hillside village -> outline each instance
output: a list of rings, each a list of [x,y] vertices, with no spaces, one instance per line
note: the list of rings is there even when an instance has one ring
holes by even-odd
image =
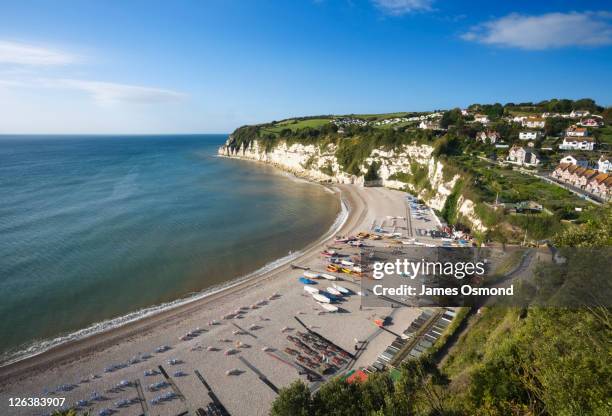
[[[528,236],[535,241],[551,235],[566,223],[581,223],[592,206],[612,201],[612,172],[610,168],[612,149],[612,111],[587,98],[579,100],[552,99],[536,103],[474,104],[467,107],[423,112],[401,112],[382,114],[325,115],[300,117],[241,127],[232,133],[226,145],[228,153],[251,152],[250,156],[280,165],[290,163],[285,168],[321,182],[379,184],[416,193],[433,206],[450,226],[480,235],[480,240],[519,241]],[[524,206],[542,207],[538,210],[514,210],[507,207]]]

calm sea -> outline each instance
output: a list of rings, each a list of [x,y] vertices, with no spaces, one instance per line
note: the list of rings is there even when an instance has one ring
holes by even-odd
[[[305,246],[331,227],[340,209],[337,199],[322,187],[299,181],[265,166],[215,157],[217,147],[226,139],[225,135],[193,135],[189,136],[37,136],[0,136],[0,330],[0,363],[26,347],[35,352],[50,340],[106,320],[181,298],[244,275]]]

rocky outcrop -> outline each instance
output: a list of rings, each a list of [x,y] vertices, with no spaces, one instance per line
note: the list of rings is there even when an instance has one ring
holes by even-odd
[[[444,164],[433,156],[433,147],[428,145],[412,144],[394,150],[374,149],[361,168],[364,175],[368,166],[374,162],[379,165],[378,172],[382,186],[397,189],[406,189],[416,195],[434,209],[441,211],[460,176],[456,175],[445,179]],[[217,152],[222,156],[256,161],[272,165],[301,177],[320,182],[353,184],[364,185],[364,176],[351,175],[343,171],[335,156],[336,147],[330,144],[325,147],[313,145],[293,144],[289,145],[283,140],[271,148],[266,149],[257,139],[248,144],[236,145],[231,135],[227,142]],[[469,221],[474,229],[478,231],[487,230],[475,213],[473,201],[460,197],[457,202],[457,210],[465,220]],[[424,179],[418,183],[405,179],[415,177],[415,170],[424,173]]]

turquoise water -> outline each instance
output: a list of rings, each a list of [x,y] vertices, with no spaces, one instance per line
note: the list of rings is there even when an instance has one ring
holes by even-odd
[[[168,302],[246,274],[307,245],[331,227],[339,210],[338,200],[322,187],[295,180],[266,166],[215,157],[217,148],[227,137],[222,135],[195,136],[61,137],[0,137],[0,338],[0,352],[6,360],[10,354],[27,346],[150,306]]]

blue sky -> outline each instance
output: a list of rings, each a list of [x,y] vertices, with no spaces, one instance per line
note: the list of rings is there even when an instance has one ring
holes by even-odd
[[[555,97],[577,98],[591,97],[604,105],[612,105],[612,90],[608,84],[612,70],[612,8],[609,1],[514,1],[510,2],[422,0],[322,0],[262,1],[251,0],[151,1],[48,1],[3,1],[0,5],[0,133],[200,133],[229,132],[240,125],[302,115],[430,110],[483,102],[534,101]]]

